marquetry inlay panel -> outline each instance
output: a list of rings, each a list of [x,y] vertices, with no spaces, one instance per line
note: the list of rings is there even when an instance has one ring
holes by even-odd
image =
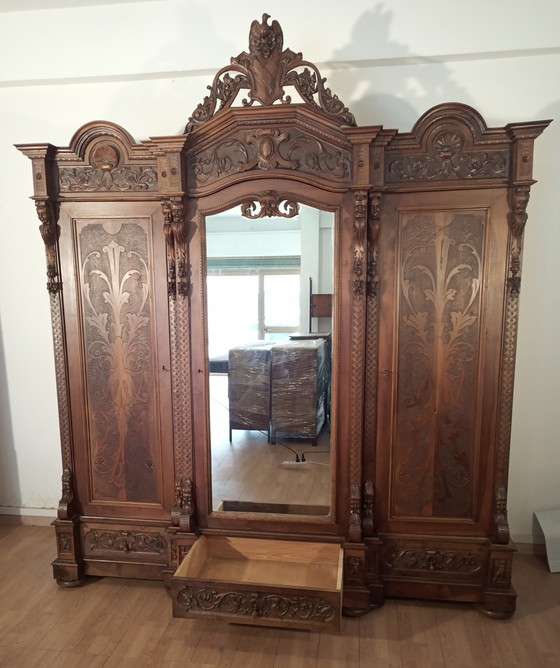
[[[477,389],[480,345],[482,272],[484,259],[485,215],[483,211],[442,211],[432,212],[404,212],[400,218],[398,317],[397,423],[395,427],[395,462],[393,476],[393,514],[398,515],[413,515],[443,517],[470,517],[473,510],[473,465],[476,448],[478,413]]]
[[[84,337],[85,373],[89,435],[90,472],[93,499],[145,502],[159,502],[157,471],[159,453],[154,451],[154,444],[158,443],[158,431],[154,360],[155,327],[150,254],[148,248],[150,224],[147,219],[129,219],[77,220],[81,299],[81,317]]]

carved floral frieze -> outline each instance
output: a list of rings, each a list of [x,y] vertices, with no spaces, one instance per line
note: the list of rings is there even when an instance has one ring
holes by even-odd
[[[254,131],[245,131],[237,138],[224,140],[200,152],[188,162],[189,179],[198,187],[205,186],[226,177],[251,171],[269,171],[275,169],[286,169],[319,176],[341,183],[349,182],[351,154],[347,149],[334,146],[296,130],[289,133],[276,129],[261,129]]]
[[[126,530],[104,530],[93,529],[86,532],[84,538],[86,544],[90,551],[108,551],[130,553],[150,553],[161,554],[167,550],[167,541],[161,534],[157,533],[125,531]]]
[[[98,168],[89,166],[79,167],[65,167],[60,170],[59,185],[61,192],[127,191],[152,191],[157,190],[158,181],[157,172],[153,167],[145,166],[125,165],[125,166],[113,169],[109,168]]]
[[[386,568],[413,571],[439,571],[449,573],[476,573],[480,571],[482,562],[480,555],[468,550],[441,550],[433,548],[415,547],[409,547],[390,545],[385,551],[383,560]]]
[[[193,587],[188,586],[177,594],[177,603],[187,611],[200,611],[217,612],[237,617],[256,618],[266,618],[276,620],[302,620],[320,623],[325,623],[333,619],[337,612],[331,603],[318,597],[293,595],[269,594],[258,592],[243,592],[239,591],[219,592],[212,589]]]
[[[404,155],[388,154],[386,161],[386,182],[393,182],[464,179],[503,178],[508,177],[509,165],[509,151],[505,150],[489,151],[465,151],[465,137],[459,132],[445,131],[435,136],[430,153]]]

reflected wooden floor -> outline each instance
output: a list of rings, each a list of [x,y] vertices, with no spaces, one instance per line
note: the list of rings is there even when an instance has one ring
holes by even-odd
[[[290,439],[278,439],[274,445],[268,443],[266,432],[233,430],[231,444],[229,440],[229,421],[227,391],[227,376],[212,375],[210,379],[211,395],[211,421],[213,506],[215,510],[225,501],[236,501],[330,507],[331,497],[330,437],[327,425],[322,429],[317,445],[313,447],[310,440]],[[303,452],[306,460],[305,464],[282,465],[287,460],[294,461],[296,452],[300,459]]]
[[[50,563],[55,556],[54,530],[50,527],[0,525],[0,667],[5,668],[206,668],[471,668],[556,668],[560,654],[560,575],[549,573],[543,558],[517,554],[514,569],[514,583],[519,595],[517,613],[508,621],[490,620],[472,605],[398,600],[388,600],[384,606],[359,619],[343,619],[341,634],[325,634],[171,618],[171,601],[161,582],[106,578],[91,579],[87,585],[76,589],[60,589],[52,579]]]

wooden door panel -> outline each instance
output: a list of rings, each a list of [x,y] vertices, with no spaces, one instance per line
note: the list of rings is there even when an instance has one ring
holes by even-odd
[[[75,433],[85,440],[82,447],[76,449],[77,466],[85,473],[78,476],[80,497],[86,514],[138,516],[140,505],[142,517],[164,517],[163,509],[170,506],[170,498],[165,499],[163,479],[172,467],[172,447],[168,329],[165,325],[165,290],[155,282],[157,274],[165,275],[160,208],[152,203],[129,206],[126,213],[117,204],[107,205],[97,215],[84,204],[71,207],[69,225],[76,258],[72,269],[75,280],[74,289],[66,291],[74,307],[67,309],[68,319],[68,353],[74,379],[79,375],[82,381],[73,383],[73,421]],[[63,243],[70,240],[69,235],[63,235]]]
[[[503,217],[503,232],[495,232],[496,207],[505,213],[505,196],[496,203],[496,195],[489,195],[486,206],[472,203],[468,193],[455,193],[439,199],[437,193],[400,195],[389,199],[384,211],[380,236],[380,257],[385,258],[380,267],[381,305],[379,426],[378,467],[377,486],[380,499],[378,527],[412,531],[420,520],[438,523],[456,521],[472,528],[476,525],[485,496],[489,470],[489,453],[493,447],[495,410],[493,395],[497,393],[499,376],[498,359],[504,277],[498,277],[488,288],[488,277],[507,248],[507,226]]]

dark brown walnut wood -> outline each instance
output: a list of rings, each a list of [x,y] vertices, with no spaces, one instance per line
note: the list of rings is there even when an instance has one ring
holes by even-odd
[[[513,614],[516,596],[511,584],[513,550],[507,520],[508,461],[523,234],[532,175],[533,143],[550,121],[516,123],[490,130],[477,111],[463,104],[442,104],[428,111],[407,134],[377,126],[355,127],[354,117],[326,86],[316,67],[283,45],[281,26],[266,15],[251,26],[249,48],[216,74],[209,93],[190,118],[184,135],[136,142],[125,130],[109,122],[93,122],[77,130],[68,147],[26,143],[17,147],[33,161],[34,198],[47,257],[47,285],[51,306],[63,462],[62,493],[55,528],[59,555],[53,564],[55,579],[66,585],[78,584],[86,574],[169,579],[201,534],[342,543],[344,553],[342,603],[346,615],[363,614],[392,596],[478,602],[495,618]],[[234,512],[213,512],[210,483],[205,286],[205,219],[237,205],[248,220],[295,216],[301,203],[335,213],[335,259],[332,418],[334,490],[331,513],[253,512],[254,504],[237,505]],[[301,99],[294,102],[284,89],[292,87]]]

